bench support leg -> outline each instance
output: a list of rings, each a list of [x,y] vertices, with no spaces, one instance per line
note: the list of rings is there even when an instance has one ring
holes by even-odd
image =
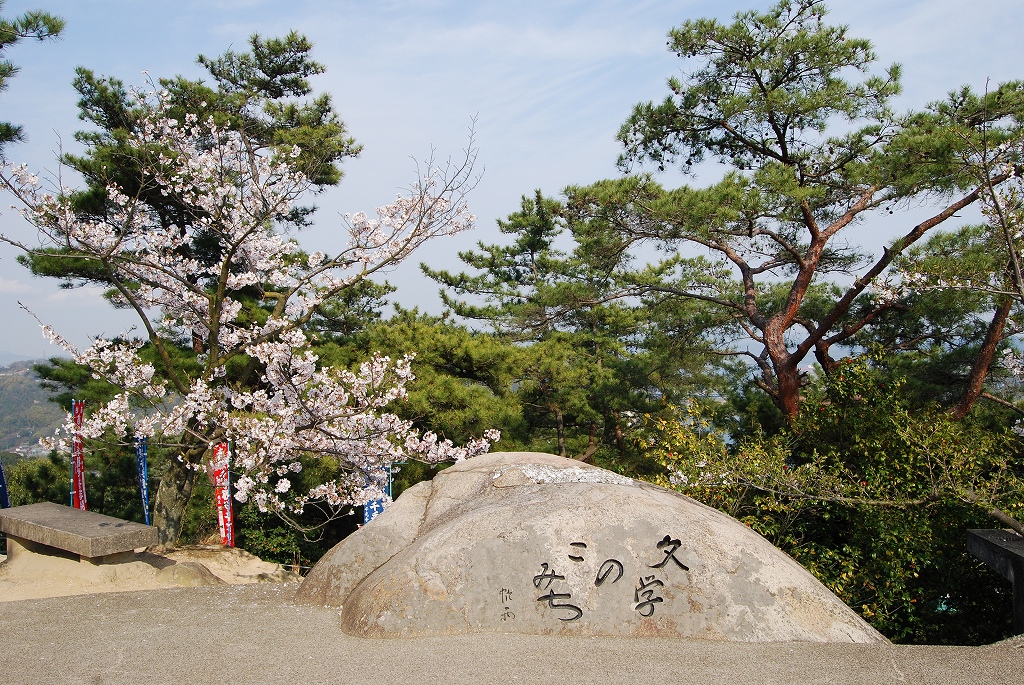
[[[7,552],[8,560],[11,561],[17,558],[28,555],[38,555],[53,556],[71,559],[77,559],[78,555],[51,546],[7,534]]]
[[[135,558],[135,553],[133,549],[129,551],[95,557],[88,557],[80,554],[80,562],[95,565],[114,564],[132,562]]]
[[[1013,630],[1016,635],[1024,634],[1024,561],[1016,560],[1011,565],[1011,577],[1013,600]]]

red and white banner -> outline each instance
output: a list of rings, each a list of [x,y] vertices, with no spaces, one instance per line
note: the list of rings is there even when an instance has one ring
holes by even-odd
[[[229,451],[228,443],[224,442],[218,444],[214,447],[213,470],[214,493],[222,544],[233,547],[234,543],[232,500],[230,493]]]
[[[84,401],[78,400],[73,400],[72,411],[75,430],[72,442],[71,473],[71,507],[83,510],[87,510],[87,502],[85,488],[84,452],[81,431],[84,415]]]

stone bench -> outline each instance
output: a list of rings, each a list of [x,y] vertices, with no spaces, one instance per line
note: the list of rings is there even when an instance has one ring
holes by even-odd
[[[95,564],[118,563],[132,560],[136,549],[155,545],[158,541],[156,527],[145,525],[49,502],[45,502],[0,510],[0,531],[7,535],[7,552],[10,560],[20,554],[30,553],[77,558],[82,562]]]
[[[1010,530],[994,529],[973,529],[967,531],[967,547],[971,554],[995,570],[1012,583],[1013,601],[1013,627],[1015,635],[1024,633],[1024,537]]]

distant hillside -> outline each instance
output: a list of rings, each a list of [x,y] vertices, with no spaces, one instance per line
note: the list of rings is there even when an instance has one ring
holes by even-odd
[[[0,367],[6,366],[17,362],[30,361],[35,361],[34,358],[24,355],[13,353],[6,350],[0,350]]]
[[[39,451],[38,441],[40,437],[52,434],[54,430],[64,419],[64,413],[58,406],[48,401],[49,393],[41,387],[31,368],[33,361],[20,361],[0,368],[0,451],[10,451],[26,454]]]

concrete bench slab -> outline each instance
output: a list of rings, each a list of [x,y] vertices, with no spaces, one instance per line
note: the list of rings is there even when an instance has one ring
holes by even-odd
[[[8,535],[8,555],[14,555],[24,551],[51,555],[55,551],[79,555],[82,561],[105,563],[124,560],[134,554],[135,549],[155,545],[158,541],[156,527],[141,524],[53,503],[44,502],[0,510],[0,531]]]
[[[969,552],[1011,582],[1013,593],[1013,626],[1015,634],[1024,634],[1024,537],[1010,530],[994,529],[972,529],[967,531],[967,545]]]

